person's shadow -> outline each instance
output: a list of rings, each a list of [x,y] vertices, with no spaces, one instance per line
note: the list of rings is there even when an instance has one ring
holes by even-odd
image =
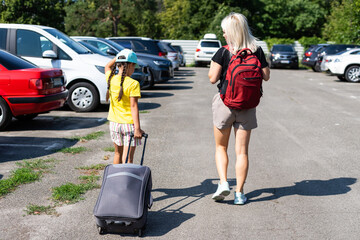
[[[253,202],[257,202],[273,200],[283,197],[288,196],[294,195],[309,196],[328,196],[335,195],[344,194],[352,190],[349,186],[357,182],[357,178],[333,178],[335,179],[323,180],[304,180],[300,182],[295,182],[295,185],[291,186],[282,187],[274,188],[267,188],[255,190],[246,194],[248,199],[248,203]],[[268,196],[260,197],[263,194],[265,194]]]

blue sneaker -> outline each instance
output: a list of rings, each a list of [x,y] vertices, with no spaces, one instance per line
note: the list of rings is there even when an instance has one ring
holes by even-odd
[[[240,192],[239,193],[237,192],[234,193],[235,196],[234,200],[234,204],[238,205],[242,205],[246,203],[247,199],[245,195],[246,194],[244,194]]]
[[[216,201],[220,201],[224,200],[224,198],[230,194],[230,190],[228,182],[226,182],[222,183],[223,184],[218,183],[218,187],[216,192],[213,194],[212,199]]]

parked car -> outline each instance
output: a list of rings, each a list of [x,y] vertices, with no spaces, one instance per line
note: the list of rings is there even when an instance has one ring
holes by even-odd
[[[186,51],[185,53],[180,45],[172,45],[173,48],[177,50],[179,55],[180,65],[181,67],[185,67],[186,65],[186,61],[185,57]]]
[[[141,53],[136,53],[139,59],[149,66],[151,75],[150,80],[150,87],[157,83],[168,81],[170,79],[174,76],[174,71],[170,60],[164,58],[149,54]],[[72,38],[77,40],[81,40],[86,42],[94,46],[103,52],[109,55],[114,56],[119,52],[124,49],[124,47],[111,40],[102,38],[81,36],[73,36]]]
[[[315,68],[316,63],[318,59],[318,53],[324,49],[325,47],[329,45],[330,44],[316,44],[318,45],[313,45],[308,48],[304,53],[301,63],[306,66],[311,67],[313,71],[317,72],[321,70],[317,68]]]
[[[340,55],[342,56],[354,54],[358,54],[357,53],[360,49],[360,48],[353,48],[355,49],[346,50],[339,52],[333,55],[328,55],[324,56],[323,61],[321,63],[321,71],[329,71],[329,70],[328,66],[332,64],[336,58],[337,59]]]
[[[270,54],[270,64],[271,68],[282,67],[290,67],[294,69],[296,69],[299,67],[298,62],[298,57],[297,53],[293,47],[292,45],[282,44],[274,44],[271,49]]]
[[[158,44],[157,45],[158,41],[150,38],[140,37],[108,37],[107,39],[111,40],[124,47],[124,48],[128,48],[133,50],[134,52],[139,53],[145,53],[159,56],[165,58],[166,58],[166,56],[167,52],[160,48]]]
[[[171,43],[162,41],[159,41],[158,44],[162,50],[167,52],[167,59],[169,59],[172,63],[173,69],[178,71],[180,66],[179,55],[176,49],[172,47]]]
[[[339,55],[328,64],[328,68],[332,75],[336,75],[341,80],[346,80],[350,82],[360,82],[360,48],[352,50],[347,53],[349,54],[341,54]]]
[[[36,117],[38,114],[46,112],[62,107],[67,99],[68,91],[65,87],[65,79],[61,69],[40,69],[37,66],[7,52],[3,50],[0,50],[0,130],[5,129],[14,117],[20,120],[30,120]]]
[[[137,80],[140,84],[141,89],[145,89],[149,87],[150,85],[150,71],[148,66],[139,59],[138,60],[137,65],[134,72],[131,76],[133,79]],[[99,54],[105,56],[109,58],[109,62],[113,57],[113,56],[108,55],[100,50],[94,46],[82,40],[78,40],[74,39],[93,53],[95,54]]]
[[[85,112],[94,110],[100,103],[106,103],[106,97],[107,85],[104,72],[105,66],[109,59],[107,57],[92,53],[80,44],[73,40],[63,33],[54,28],[39,25],[17,24],[0,24],[0,39],[6,39],[5,49],[11,53],[27,60],[42,68],[61,68],[68,79],[66,86],[69,91],[69,96],[67,103],[72,110],[76,111]]]
[[[199,66],[205,64],[207,64],[206,65],[210,63],[213,56],[221,46],[221,42],[217,39],[215,34],[205,34],[203,39],[200,40],[197,46],[195,54],[195,66]]]
[[[337,53],[342,51],[347,50],[354,48],[360,47],[359,45],[341,44],[331,44],[322,49],[318,54],[317,60],[315,64],[315,69],[319,71],[321,71],[321,65],[323,60],[325,56],[329,55],[333,55]]]

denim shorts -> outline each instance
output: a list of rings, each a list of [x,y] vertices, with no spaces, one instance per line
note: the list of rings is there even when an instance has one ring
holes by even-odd
[[[213,122],[214,126],[220,129],[225,129],[234,126],[234,128],[237,128],[245,130],[249,130],[253,129],[257,127],[256,108],[241,110],[230,109],[225,105],[220,97],[218,92],[214,97],[212,102]]]
[[[114,143],[119,146],[128,146],[131,137],[130,136],[131,133],[134,133],[134,125],[132,124],[122,124],[110,121],[108,122],[110,122],[109,126],[111,138]],[[141,138],[133,138],[132,143],[131,141],[131,146],[137,146],[141,145]]]

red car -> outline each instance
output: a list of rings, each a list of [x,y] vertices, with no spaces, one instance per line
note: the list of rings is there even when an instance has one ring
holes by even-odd
[[[65,87],[65,81],[63,73],[61,69],[40,69],[35,65],[25,60],[15,56],[5,51],[0,50],[0,130],[4,130],[14,117],[20,120],[30,120],[34,118],[40,113],[42,113],[62,107],[67,99],[68,91]]]

